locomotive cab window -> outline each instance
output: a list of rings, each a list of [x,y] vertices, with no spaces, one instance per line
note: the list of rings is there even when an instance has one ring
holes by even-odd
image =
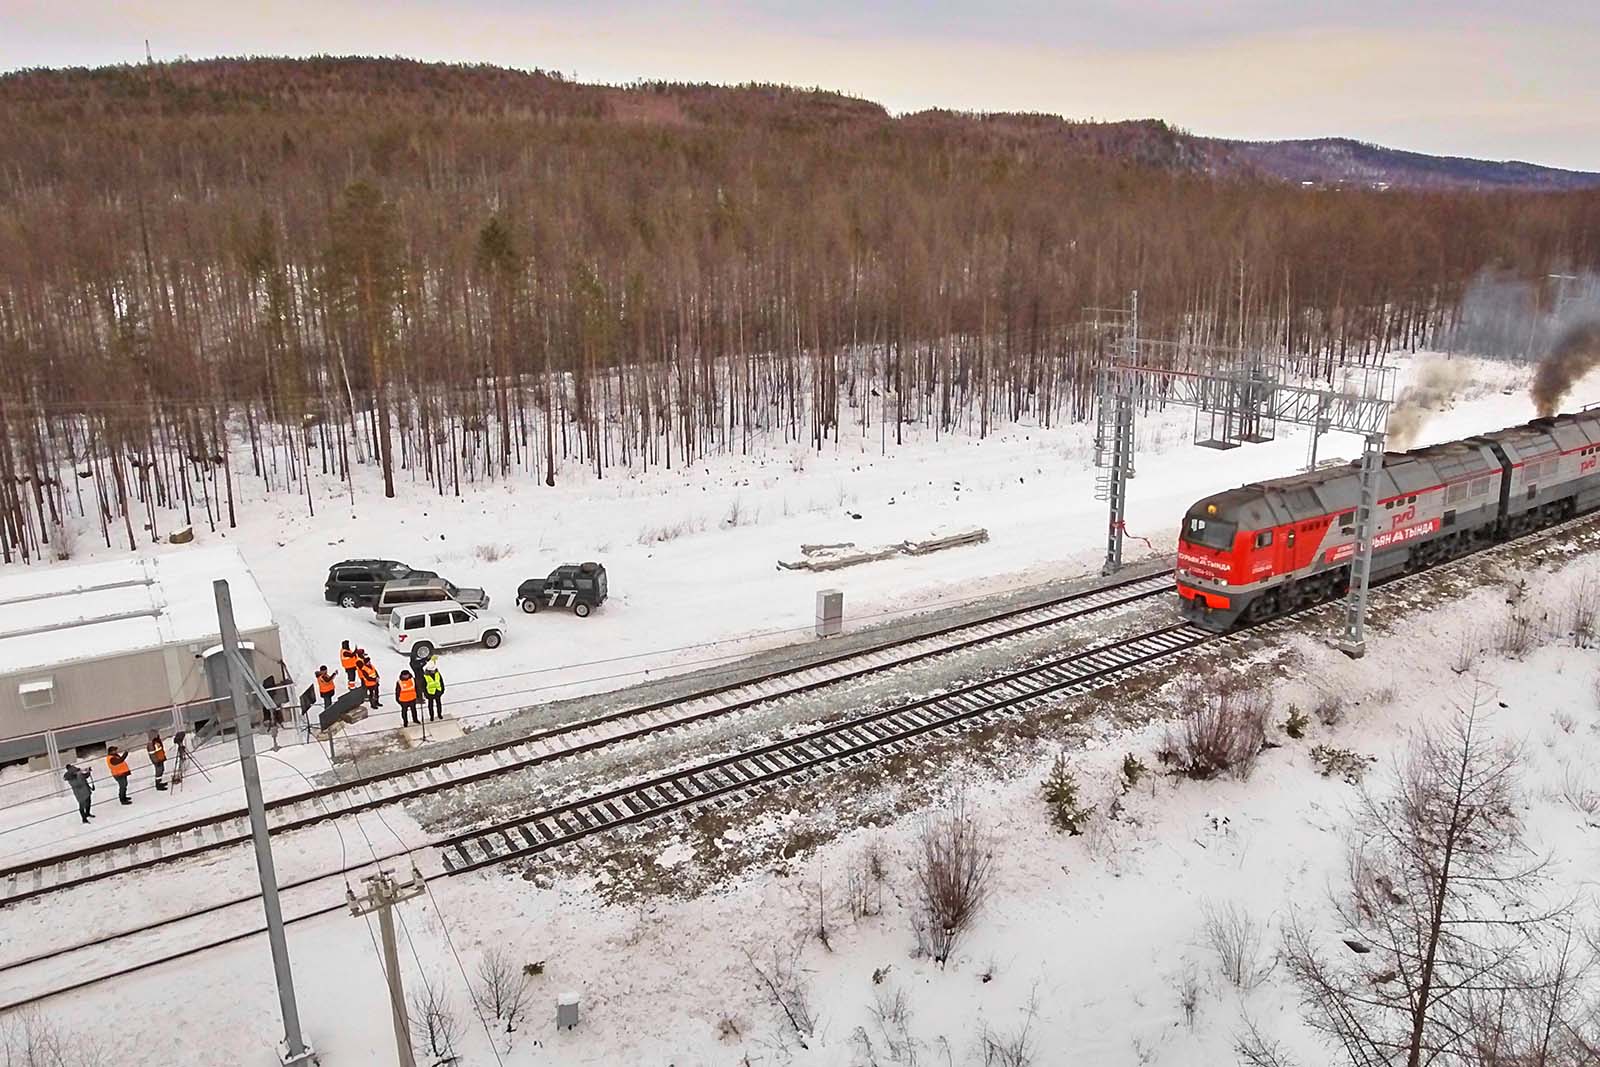
[[[1270,546],[1273,540],[1273,535],[1271,530],[1262,531],[1256,535],[1255,544],[1256,548],[1262,548]]]
[[[1185,540],[1213,549],[1224,550],[1231,548],[1237,529],[1236,524],[1216,519],[1190,515],[1185,522]]]

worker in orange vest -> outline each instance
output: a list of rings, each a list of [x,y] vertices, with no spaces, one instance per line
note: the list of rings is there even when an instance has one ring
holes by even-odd
[[[316,673],[316,684],[325,709],[331,708],[333,702],[335,690],[335,682],[327,666],[323,665],[319,667]]]
[[[132,803],[128,795],[128,782],[131,771],[127,763],[126,754],[121,752],[117,746],[109,745],[107,751],[106,760],[109,771],[117,783],[119,792],[119,804],[128,805]]]
[[[167,784],[163,781],[164,765],[166,760],[164,746],[158,731],[151,731],[147,743],[147,754],[155,774],[155,781],[154,786],[157,791],[167,791]]]
[[[349,640],[345,640],[341,644],[339,655],[340,663],[345,672],[347,680],[347,689],[354,689],[357,684],[359,658],[356,651],[352,650]]]
[[[381,707],[379,700],[379,673],[369,658],[362,657],[358,669],[359,675],[370,703],[371,708],[376,709]]]
[[[417,682],[409,670],[401,670],[395,690],[395,697],[400,706],[403,726],[412,723],[420,725],[422,719],[417,709],[419,694]]]

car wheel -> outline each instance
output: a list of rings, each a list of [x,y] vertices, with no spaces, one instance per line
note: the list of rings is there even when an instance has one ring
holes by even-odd
[[[424,661],[431,658],[435,650],[431,643],[424,641],[414,645],[410,651],[409,655],[415,659]]]
[[[520,602],[521,609],[525,613],[532,614],[537,612],[538,608],[537,600],[533,598],[526,598]]]
[[[574,607],[574,614],[581,618],[588,617],[591,612],[591,608],[588,604],[582,603],[577,603]]]
[[[492,649],[498,648],[502,641],[502,637],[499,631],[491,630],[483,634],[482,643],[485,648]]]
[[[352,593],[347,592],[340,595],[338,602],[341,607],[348,608],[354,608],[358,606],[359,601],[356,595]]]

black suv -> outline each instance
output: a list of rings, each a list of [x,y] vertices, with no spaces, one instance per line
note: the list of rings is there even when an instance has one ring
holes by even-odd
[[[437,578],[436,572],[414,569],[398,561],[373,559],[343,560],[330,566],[324,590],[325,601],[349,608],[375,603],[384,586],[388,582],[405,578]]]
[[[607,598],[607,579],[604,567],[598,563],[587,562],[579,565],[569,564],[558,567],[545,578],[530,578],[519,585],[517,592],[517,603],[525,613],[534,613],[542,607],[570,607],[577,616],[586,617]]]

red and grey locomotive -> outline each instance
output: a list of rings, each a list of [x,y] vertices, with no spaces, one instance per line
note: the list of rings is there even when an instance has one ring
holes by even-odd
[[[1495,432],[1385,456],[1375,512],[1371,579],[1375,580],[1436,565],[1486,543],[1502,540],[1600,506],[1600,410],[1543,418]],[[1360,494],[1359,463],[1321,470],[1256,483],[1209,497],[1188,509],[1179,538],[1176,581],[1183,616],[1210,629],[1228,630],[1345,593],[1356,546],[1356,511]]]

